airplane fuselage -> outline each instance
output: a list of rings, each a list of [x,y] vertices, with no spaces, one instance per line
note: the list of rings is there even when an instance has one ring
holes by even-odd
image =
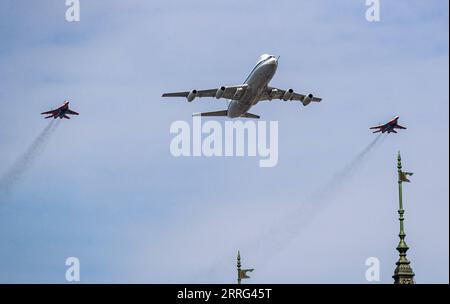
[[[59,108],[58,111],[57,115],[54,116],[54,119],[58,118],[62,119],[66,114],[68,109],[68,103],[66,103],[68,102],[64,103],[64,105]]]
[[[65,114],[66,116],[66,111],[64,110],[59,110],[59,113],[54,117],[55,119],[58,118],[62,119],[64,116]]]
[[[398,121],[399,117],[397,115],[396,117],[386,124],[384,128],[382,129],[382,133],[386,133],[387,131],[388,135],[390,133],[398,133],[395,130],[395,129],[398,125]]]
[[[395,125],[390,124],[388,125],[387,125],[385,129],[382,130],[382,133],[388,132],[386,133],[392,133],[394,130]]]
[[[257,104],[259,100],[265,89],[275,74],[277,69],[277,60],[273,55],[257,63],[244,82],[247,87],[245,91],[241,97],[237,100],[230,100],[229,105],[227,111],[227,116],[230,118],[235,118],[247,113],[252,106]]]

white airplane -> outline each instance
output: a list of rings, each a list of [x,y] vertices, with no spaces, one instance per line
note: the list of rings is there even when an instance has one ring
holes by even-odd
[[[257,63],[243,83],[244,84],[233,86],[223,86],[214,89],[200,90],[193,90],[184,92],[164,93],[161,97],[186,97],[188,102],[192,102],[197,97],[214,97],[217,99],[223,98],[229,100],[228,110],[200,113],[193,114],[196,116],[226,116],[230,118],[242,117],[247,118],[255,118],[259,120],[260,116],[248,112],[251,107],[255,105],[260,101],[270,101],[274,99],[281,99],[285,101],[301,101],[305,106],[312,102],[320,102],[322,99],[309,94],[305,95],[297,93],[292,89],[284,90],[268,86],[277,69],[279,59],[272,55],[262,54]]]

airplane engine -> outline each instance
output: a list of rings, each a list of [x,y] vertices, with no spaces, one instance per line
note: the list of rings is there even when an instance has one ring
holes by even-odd
[[[192,102],[195,98],[197,95],[197,90],[193,89],[195,90],[191,90],[188,95],[187,98],[188,102]]]
[[[219,88],[216,93],[215,96],[216,99],[220,99],[223,95],[226,89],[226,88],[227,87],[223,86]]]
[[[312,95],[314,94],[309,94],[307,95],[306,95],[302,101],[303,105],[306,106],[310,103],[311,103],[312,100],[314,96]]]
[[[244,88],[237,88],[234,95],[232,99],[235,100],[239,100],[244,92]]]
[[[294,93],[293,89],[290,89],[286,91],[283,96],[283,100],[286,101],[291,99]]]
[[[271,89],[270,94],[269,92],[269,96],[270,100],[276,96],[278,92],[278,89]]]

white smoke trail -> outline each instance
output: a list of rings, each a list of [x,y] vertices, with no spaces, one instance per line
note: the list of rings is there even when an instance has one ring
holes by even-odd
[[[10,168],[0,179],[0,195],[9,195],[14,187],[21,179],[26,172],[31,166],[42,151],[45,146],[49,141],[50,137],[59,125],[60,121],[56,121],[52,119],[50,123],[43,129],[33,141],[23,154],[19,157],[17,159]]]
[[[363,164],[371,154],[373,152],[377,149],[384,140],[387,137],[380,133],[375,139],[371,142],[347,164],[344,168],[339,171],[323,186],[311,196],[310,200],[315,201],[321,201],[336,193],[339,190],[352,178],[357,171]]]
[[[380,134],[363,149],[342,169],[333,175],[331,179],[308,198],[301,202],[297,208],[279,221],[273,224],[256,239],[239,244],[238,248],[249,248],[253,254],[252,259],[268,262],[270,258],[279,252],[297,237],[312,220],[316,218],[318,214],[330,204],[330,198],[338,193],[351,179],[358,170],[373,152],[379,147],[386,137],[384,134]],[[233,260],[233,257],[226,257],[216,263],[202,274],[204,279],[206,277],[214,277],[219,271]],[[199,273],[193,277],[195,281],[200,281],[201,274]]]
[[[300,203],[299,207],[292,212],[277,223],[259,239],[256,242],[256,251],[263,254],[268,258],[269,253],[274,254],[278,252],[296,238],[309,223],[317,217],[317,215],[331,203],[331,198],[337,195],[342,188],[347,184],[358,170],[368,158],[380,145],[387,136],[380,134],[359,153],[341,170],[337,173],[324,185],[307,199]]]

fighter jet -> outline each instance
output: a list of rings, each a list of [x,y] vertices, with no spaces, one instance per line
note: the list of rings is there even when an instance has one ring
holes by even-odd
[[[250,108],[261,101],[270,101],[274,99],[278,99],[286,101],[300,101],[305,106],[313,102],[319,102],[323,99],[314,96],[310,93],[305,95],[297,93],[292,89],[283,90],[268,85],[275,74],[277,69],[279,57],[267,54],[262,54],[256,64],[242,84],[231,86],[222,86],[218,88],[203,90],[198,90],[194,89],[190,91],[170,93],[164,93],[161,97],[186,97],[188,102],[192,102],[196,97],[214,97],[217,99],[223,98],[229,100],[228,108],[225,110],[211,112],[199,113],[194,114],[194,116],[225,116],[231,118],[235,118],[239,117],[260,119],[259,115],[249,113]]]
[[[378,129],[372,133],[377,133],[381,132],[383,133],[387,132],[388,134],[391,133],[396,133],[398,132],[394,129],[405,129],[407,128],[400,125],[398,125],[398,122],[399,116],[397,116],[392,119],[392,120],[385,124],[372,127],[369,129]]]
[[[50,115],[45,117],[45,119],[51,118],[53,117],[54,119],[58,118],[62,119],[63,118],[69,119],[71,118],[67,115],[78,115],[80,114],[76,112],[69,109],[69,101],[65,101],[63,105],[56,109],[41,113],[41,115],[45,115],[50,114]]]

